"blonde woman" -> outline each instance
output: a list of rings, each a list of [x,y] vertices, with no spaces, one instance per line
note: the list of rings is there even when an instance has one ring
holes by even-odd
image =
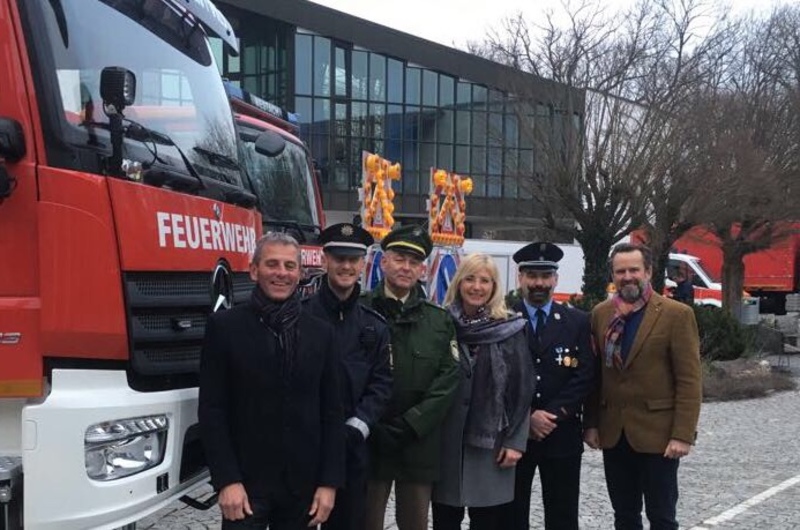
[[[472,254],[462,260],[446,294],[444,304],[456,322],[461,378],[454,403],[444,423],[441,479],[433,485],[433,530],[460,530],[465,508],[469,510],[470,528],[476,530],[500,528],[504,505],[514,500],[515,464],[521,458],[527,444],[529,425],[529,408],[535,384],[534,366],[528,351],[524,319],[507,311],[498,282],[498,269],[491,257],[484,254]]]

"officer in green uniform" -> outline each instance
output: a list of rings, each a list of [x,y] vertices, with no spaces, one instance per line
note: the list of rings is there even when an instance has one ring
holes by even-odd
[[[439,457],[441,449],[441,425],[452,402],[459,379],[457,359],[458,354],[454,325],[448,313],[426,300],[417,282],[422,274],[425,260],[432,249],[432,241],[425,230],[414,225],[401,227],[389,233],[381,243],[383,253],[380,263],[384,278],[373,291],[364,295],[363,302],[383,315],[390,327],[392,353],[391,358],[394,381],[392,395],[386,412],[369,437],[371,455],[367,499],[367,530],[383,530],[386,505],[393,482],[395,487],[396,522],[399,530],[427,530],[432,485],[439,477]]]

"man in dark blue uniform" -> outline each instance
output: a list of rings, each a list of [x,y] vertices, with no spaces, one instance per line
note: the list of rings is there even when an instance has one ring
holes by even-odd
[[[360,288],[358,283],[365,265],[367,247],[373,243],[373,237],[365,230],[348,222],[327,227],[320,235],[326,272],[322,279],[319,292],[304,301],[304,307],[311,313],[332,323],[334,327],[334,341],[341,354],[341,383],[343,404],[347,427],[346,466],[346,486],[338,492],[334,509],[323,528],[339,530],[363,530],[365,525],[365,504],[368,451],[366,441],[371,429],[383,414],[392,391],[390,364],[389,331],[382,316],[359,303]]]
[[[522,300],[513,308],[527,317],[529,348],[538,372],[536,394],[532,396],[530,436],[525,454],[517,465],[514,501],[509,506],[507,528],[514,530],[529,530],[531,484],[538,466],[541,480],[546,530],[577,530],[580,474],[583,445],[582,409],[584,400],[591,390],[594,374],[594,355],[591,347],[590,320],[585,312],[553,302],[553,295],[558,279],[558,263],[564,252],[551,242],[534,242],[517,251],[513,257],[518,266]]]

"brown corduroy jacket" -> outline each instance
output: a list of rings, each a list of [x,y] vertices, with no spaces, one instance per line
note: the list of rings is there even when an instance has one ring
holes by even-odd
[[[614,313],[613,303],[609,300],[597,305],[592,312],[592,333],[597,349],[598,385],[587,405],[586,427],[595,427],[599,429],[601,447],[607,449],[616,445],[623,431],[634,451],[662,454],[671,438],[694,444],[702,397],[702,373],[700,360],[698,328],[692,308],[654,293],[644,309],[644,314],[629,354],[622,370],[605,364],[605,334]]]

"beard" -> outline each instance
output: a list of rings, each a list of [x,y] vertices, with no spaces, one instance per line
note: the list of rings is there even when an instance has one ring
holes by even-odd
[[[552,292],[552,288],[529,288],[525,290],[525,296],[528,302],[534,305],[544,305],[548,301],[550,297]]]
[[[618,290],[619,295],[622,300],[627,303],[634,303],[642,297],[645,287],[645,282],[641,280],[632,280],[621,285]]]

